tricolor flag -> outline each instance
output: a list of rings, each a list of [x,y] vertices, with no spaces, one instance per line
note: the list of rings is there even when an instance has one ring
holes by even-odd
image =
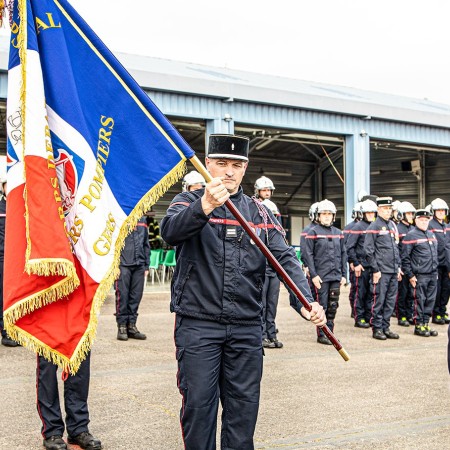
[[[12,338],[74,374],[91,346],[95,335],[99,310],[118,272],[119,258],[125,237],[143,214],[184,172],[186,159],[195,155],[184,140],[83,20],[65,0],[15,0],[12,9],[7,111],[8,181],[4,294],[4,326]]]

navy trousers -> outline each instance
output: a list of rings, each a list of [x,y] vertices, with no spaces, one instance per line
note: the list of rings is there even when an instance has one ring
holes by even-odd
[[[373,277],[371,273],[370,278],[370,286],[372,294],[372,311],[371,324],[374,329],[380,329],[387,330],[390,326],[390,320],[395,307],[395,305],[398,289],[398,281],[397,274],[392,274],[382,273],[379,281],[375,286],[373,283]]]
[[[126,325],[130,323],[137,323],[138,309],[142,298],[145,281],[145,271],[149,269],[145,266],[120,266],[120,275],[115,284],[116,298],[116,320],[117,324]]]
[[[270,276],[266,275],[263,290],[263,294],[262,298],[263,302],[263,338],[267,338],[269,339],[276,338],[276,326],[275,321],[280,290],[280,281],[276,275]]]
[[[401,280],[398,285],[397,308],[396,307],[397,317],[400,321],[404,317],[408,319],[411,319],[413,315],[413,304],[414,300],[412,294],[412,287],[407,276],[403,276]]]
[[[219,398],[222,406],[221,450],[254,450],[253,437],[258,413],[263,362],[262,333],[261,325],[232,325],[177,316],[175,323],[175,339],[178,367],[177,380],[178,388],[183,398],[180,417],[185,450],[216,450],[216,430]]]
[[[54,435],[63,435],[65,427],[61,412],[59,395],[58,391],[57,366],[51,363],[42,357],[37,356],[36,384],[37,388],[37,408],[42,424],[41,432],[44,439]],[[89,415],[87,402],[89,390],[90,370],[90,352],[82,363],[76,375],[69,375],[64,382],[64,403],[66,415],[65,423],[69,436],[75,436],[83,432],[88,431]]]
[[[332,281],[330,282],[322,282],[321,287],[319,290],[314,286],[314,291],[312,291],[315,296],[315,300],[322,306],[325,312],[327,320],[326,324],[331,331],[335,330],[334,329],[334,319],[335,311],[333,317],[330,317],[329,308],[330,293],[331,289],[340,289],[340,281]],[[316,327],[317,335],[322,337],[324,334],[321,328]]]
[[[437,287],[437,273],[433,273],[431,274],[420,274],[416,275],[417,283],[413,291],[414,301],[414,319],[416,324],[425,324],[429,323],[435,302]]]
[[[355,294],[354,307],[353,309],[355,322],[363,319],[369,323],[371,316],[372,298],[370,290],[370,280],[371,274],[369,269],[364,269],[366,270],[362,272],[360,277],[355,277]]]
[[[433,313],[433,317],[439,316],[443,317],[447,312],[446,310],[449,299],[450,293],[450,281],[447,268],[443,266],[438,266],[438,281],[437,286],[436,299],[434,305]]]

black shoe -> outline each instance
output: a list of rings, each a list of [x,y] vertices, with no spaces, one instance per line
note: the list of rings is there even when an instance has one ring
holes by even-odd
[[[444,314],[444,318],[445,324],[450,324],[450,318],[448,314],[446,314],[448,313]]]
[[[441,325],[445,325],[446,322],[445,321],[444,317],[440,316],[441,315],[437,315],[432,319],[432,323]]]
[[[386,340],[387,338],[382,329],[374,329],[373,332],[373,338],[379,340]]]
[[[145,334],[141,333],[137,328],[135,323],[129,323],[127,329],[128,337],[134,339],[140,340],[144,340],[147,338]]]
[[[266,348],[281,348],[283,347],[283,343],[279,341],[275,338],[266,338],[264,339],[263,340],[263,347]]]
[[[415,320],[412,318],[408,318],[408,323],[411,325],[415,325]]]
[[[16,347],[20,345],[15,341],[13,340],[7,335],[7,336],[2,337],[1,342],[2,345],[9,347]]]
[[[127,341],[128,339],[127,328],[125,324],[118,324],[118,327],[117,340],[123,341]]]
[[[332,345],[331,341],[329,340],[327,336],[318,336],[317,338],[317,342],[321,344],[328,345]]]
[[[392,332],[389,328],[384,330],[384,335],[385,333],[386,338],[391,339],[399,339],[399,334]]]
[[[409,321],[405,318],[407,317],[403,317],[398,321],[398,325],[401,326],[405,327],[409,327],[410,325]]]
[[[423,324],[417,324],[415,327],[414,334],[419,336],[428,337],[430,336],[430,332],[427,329]]]
[[[45,449],[52,450],[67,450],[67,445],[64,440],[63,440],[61,435],[55,435],[47,438],[43,440],[43,445]]]
[[[359,328],[363,328],[365,329],[370,328],[370,324],[365,321],[365,319],[358,320],[360,321],[355,322],[354,326]]]
[[[424,328],[428,331],[430,336],[433,337],[434,337],[438,336],[438,332],[436,330],[429,328],[431,327],[427,324],[423,326],[425,327]]]
[[[68,443],[77,445],[83,449],[92,450],[101,450],[102,448],[101,441],[93,436],[88,432],[83,432],[73,437],[68,435]]]

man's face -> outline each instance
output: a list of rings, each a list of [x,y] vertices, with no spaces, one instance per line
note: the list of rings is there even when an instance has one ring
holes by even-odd
[[[409,222],[407,223],[412,224],[414,219],[414,213],[412,212],[406,212],[404,215],[406,222]]]
[[[224,159],[206,158],[206,166],[208,170],[213,178],[219,177],[223,177],[223,183],[230,194],[236,193],[241,183],[247,167],[248,163],[240,160],[228,159]]]
[[[416,227],[423,231],[426,231],[428,228],[430,218],[421,216],[422,217],[419,217],[415,218],[415,223]]]
[[[368,212],[364,213],[366,217],[366,221],[369,222],[373,222],[375,218],[375,212]]]
[[[196,184],[190,185],[188,188],[189,193],[191,191],[192,191],[196,190],[201,189],[205,186],[204,185],[200,183],[198,183]]]
[[[272,195],[272,190],[268,188],[264,188],[264,189],[259,190],[259,197],[264,200],[265,199],[270,199]]]
[[[378,206],[378,216],[379,216],[385,220],[389,220],[391,218],[392,212],[392,206],[390,205],[382,205]]]
[[[333,213],[328,211],[324,211],[326,212],[321,212],[319,215],[319,223],[325,226],[329,226],[332,224],[333,220]]]
[[[437,219],[441,221],[444,220],[446,211],[445,209],[439,209],[434,211],[434,214]]]

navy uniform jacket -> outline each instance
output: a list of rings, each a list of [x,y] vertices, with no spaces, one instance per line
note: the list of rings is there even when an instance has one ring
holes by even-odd
[[[424,231],[414,227],[404,238],[402,244],[402,252],[401,254],[403,270],[405,274],[409,279],[416,275],[423,274],[437,273],[438,263],[437,240],[434,234],[430,230]]]
[[[150,252],[150,247],[148,235],[148,226],[145,216],[140,218],[134,230],[126,238],[124,247],[121,253],[120,265],[125,266],[149,266]]]
[[[342,231],[333,226],[328,227],[318,224],[310,229],[306,238],[306,251],[305,256],[306,264],[309,269],[311,279],[319,275],[323,282],[332,281],[340,281],[342,277],[347,277],[347,257],[344,244],[344,237]]]
[[[349,263],[353,263],[355,267],[361,264],[365,269],[369,266],[364,249],[364,245],[367,229],[369,227],[370,223],[364,220],[360,220],[354,227],[349,235],[346,246],[347,250],[348,260]]]
[[[176,247],[177,262],[172,284],[171,311],[180,315],[224,323],[255,324],[261,323],[262,309],[262,294],[266,265],[266,258],[225,206],[215,208],[209,216],[204,214],[201,204],[201,199],[204,189],[186,192],[177,195],[169,207],[166,215],[161,222],[161,235],[166,242]],[[282,234],[269,222],[266,228],[256,203],[239,188],[238,192],[229,198],[269,248],[272,253],[299,288],[309,303],[313,301],[307,282],[293,248],[288,246]],[[302,304],[296,299],[291,301],[291,305],[299,314]],[[259,206],[265,208],[273,221],[277,223],[272,213],[263,204]]]
[[[434,233],[438,243],[438,256],[439,266],[446,267],[448,272],[450,272],[450,239],[446,236],[447,232],[447,226],[445,222],[441,223],[433,217],[429,223],[428,230]]]
[[[342,231],[344,236],[344,244],[347,250],[348,247],[347,246],[348,240],[350,236],[351,232],[354,228],[359,222],[359,220],[355,220],[357,219],[354,220],[346,225]]]
[[[309,231],[312,227],[316,225],[314,222],[312,222],[306,226],[301,233],[300,238],[300,249],[301,259],[304,266],[307,267],[306,264],[305,258],[303,256],[304,253],[306,253],[306,237]]]
[[[390,220],[387,221],[378,216],[377,219],[370,225],[366,231],[366,236],[364,244],[364,249],[368,264],[372,272],[380,272],[390,274],[398,273],[400,266],[400,257],[397,242],[397,230],[395,224]]]
[[[4,258],[4,254],[5,234],[6,212],[6,200],[5,196],[1,195],[0,198],[0,261],[3,265]]]

